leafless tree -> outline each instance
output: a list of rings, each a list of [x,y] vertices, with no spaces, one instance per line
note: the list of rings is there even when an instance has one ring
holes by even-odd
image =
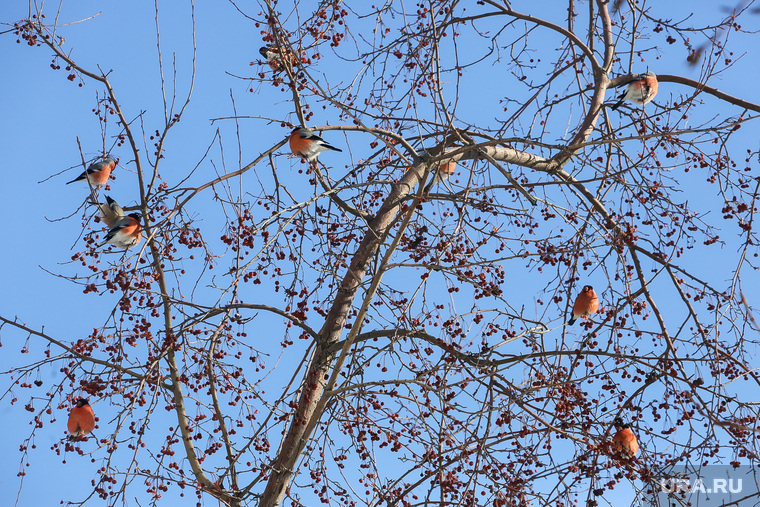
[[[44,320],[1,315],[2,330],[28,332],[29,362],[5,373],[8,392],[30,387],[41,365],[54,363],[66,377],[48,390],[44,404],[26,404],[37,422],[21,453],[28,462],[28,442],[54,419],[61,420],[82,391],[119,411],[115,420],[100,421],[97,433],[105,463],[90,494],[113,504],[144,484],[156,504],[168,488],[189,489],[227,505],[363,505],[595,505],[624,480],[635,479],[644,491],[662,471],[674,466],[727,461],[757,466],[757,388],[755,322],[740,281],[756,278],[757,140],[746,141],[760,105],[731,95],[716,75],[755,72],[759,57],[754,47],[740,60],[733,39],[750,35],[741,26],[754,4],[746,1],[704,27],[680,20],[667,1],[584,1],[524,3],[521,11],[505,0],[287,3],[261,0],[258,13],[236,4],[240,17],[276,55],[269,63],[252,48],[236,49],[251,65],[251,76],[236,76],[257,95],[277,103],[281,116],[218,115],[213,127],[282,129],[283,142],[256,146],[257,140],[207,135],[208,152],[191,172],[162,171],[167,140],[197,143],[207,134],[183,128],[196,70],[181,97],[164,79],[169,66],[160,55],[164,124],[154,132],[144,125],[142,109],[125,109],[107,66],[86,65],[61,43],[66,31],[34,1],[29,16],[14,25],[19,42],[53,53],[53,68],[65,68],[71,81],[102,88],[99,119],[118,123],[119,133],[105,142],[137,175],[145,241],[120,258],[94,247],[104,232],[88,207],[72,282],[83,284],[83,302],[99,293],[115,302],[107,322],[75,340],[43,332]],[[313,125],[344,153],[326,153],[317,164],[291,162],[284,137],[294,125]],[[647,70],[658,72],[659,92],[652,103],[609,109],[622,87]],[[601,301],[600,311],[570,328],[565,319],[582,287],[592,281]],[[619,455],[611,445],[616,415],[631,423],[643,451],[633,458]],[[250,143],[261,153],[230,169],[222,156]],[[222,235],[192,218],[198,210],[226,224]],[[698,81],[669,71],[679,60],[700,69]],[[452,177],[435,182],[436,170],[455,161]],[[78,442],[62,442],[53,449],[83,452]]]

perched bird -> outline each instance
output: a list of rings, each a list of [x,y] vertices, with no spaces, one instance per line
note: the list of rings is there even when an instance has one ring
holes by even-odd
[[[120,205],[107,195],[105,197],[107,202],[105,204],[97,202],[95,203],[98,207],[100,212],[100,217],[109,229],[114,227],[119,220],[126,215]]]
[[[279,62],[281,59],[279,53],[275,47],[266,46],[262,46],[259,50],[259,52],[266,60],[271,69],[275,71],[279,70],[280,66]]]
[[[425,190],[428,191],[435,185],[449,178],[455,172],[457,165],[456,161],[450,160],[439,164],[434,170],[433,176],[429,184],[427,185]],[[421,156],[424,158],[428,156],[428,153],[423,151]]]
[[[79,437],[91,432],[95,426],[95,416],[87,398],[79,398],[75,407],[71,410],[68,421],[67,427],[69,433],[68,440],[74,440],[79,438]]]
[[[437,169],[433,179],[432,184],[436,184],[449,178],[455,172],[457,165],[456,161],[451,161],[441,164]]]
[[[613,438],[612,444],[612,448],[614,452],[623,456],[624,457],[633,457],[639,452],[639,445],[636,437],[628,424],[624,423],[621,417],[615,417],[613,424],[617,429],[617,431]]]
[[[268,61],[274,60],[279,57],[279,53],[275,47],[271,46],[263,46],[259,49],[259,53]]]
[[[341,152],[341,150],[330,145],[324,141],[321,137],[317,135],[311,130],[305,127],[296,127],[291,133],[289,137],[289,144],[293,154],[309,162],[313,162],[317,160],[319,154],[325,151],[330,150]]]
[[[116,165],[116,160],[110,156],[106,156],[103,160],[92,164],[81,174],[73,180],[68,182],[67,184],[73,183],[79,181],[88,180],[91,185],[95,188],[99,188],[107,183],[109,177]]]
[[[628,84],[625,90],[618,98],[618,102],[610,108],[615,111],[623,102],[627,100],[637,104],[645,104],[651,101],[656,95],[658,91],[658,81],[655,73],[650,71],[639,75],[632,81]]]
[[[597,312],[599,308],[599,300],[591,285],[586,285],[578,296],[573,306],[571,318],[566,322],[570,325],[573,325],[579,317],[586,318],[590,315]]]
[[[273,71],[281,70],[283,65],[283,56],[280,49],[274,46],[262,46],[259,50],[259,52],[266,60],[268,64]],[[285,50],[284,53],[286,60],[291,67],[298,63],[298,59],[292,53],[290,50]]]
[[[130,248],[138,244],[141,240],[142,235],[141,213],[132,213],[117,220],[115,224],[110,230],[103,241],[97,246],[104,246],[107,242],[123,248]]]

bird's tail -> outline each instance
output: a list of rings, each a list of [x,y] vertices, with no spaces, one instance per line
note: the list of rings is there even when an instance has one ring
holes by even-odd
[[[568,325],[573,325],[576,321],[577,319],[573,317],[571,317],[567,322]]]
[[[612,110],[616,110],[618,108],[623,104],[625,100],[624,96],[619,97],[619,101],[613,105],[611,107]]]
[[[340,152],[342,152],[342,150],[326,143],[325,142],[323,146],[328,149]]]

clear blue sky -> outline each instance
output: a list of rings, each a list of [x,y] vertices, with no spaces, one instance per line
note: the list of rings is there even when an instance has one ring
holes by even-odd
[[[4,185],[0,186],[0,203],[6,247],[0,250],[0,310],[5,317],[15,317],[62,340],[75,340],[103,324],[116,298],[84,296],[80,287],[48,273],[74,274],[82,266],[68,263],[72,254],[81,250],[81,206],[87,195],[84,185],[64,185],[81,171],[77,136],[87,159],[95,158],[102,148],[100,125],[93,113],[100,88],[87,81],[82,88],[66,80],[66,72],[50,70],[50,50],[13,43],[13,34],[3,34],[0,56],[4,71],[0,99],[0,149],[5,156]],[[259,70],[248,63],[259,59],[260,30],[225,2],[197,2],[195,16],[197,27],[197,74],[191,106],[181,122],[182,133],[170,137],[161,176],[172,183],[180,180],[201,160],[218,128],[232,147],[236,129],[230,120],[213,123],[209,119],[233,115],[231,92],[235,98],[238,115],[294,121],[288,96],[267,85],[249,94],[249,84],[229,75],[252,75]],[[64,3],[60,18],[62,25],[98,14],[96,19],[64,27],[62,32],[75,60],[88,69],[113,69],[111,80],[121,104],[132,119],[143,110],[147,132],[161,127],[163,116],[158,74],[154,11],[152,2],[110,2],[80,1]],[[55,505],[59,499],[79,500],[103,457],[67,456],[65,465],[49,448],[64,435],[67,412],[54,408],[55,423],[46,422],[38,434],[18,505]],[[5,438],[0,440],[0,499],[16,498],[18,490],[19,444],[30,434],[29,413],[23,410],[31,391],[14,389],[21,402],[10,407],[8,393],[0,402]],[[177,51],[177,96],[186,94],[190,67],[190,10],[186,2],[171,1],[160,5],[161,42],[164,54],[164,72],[170,77],[173,51]],[[760,60],[756,39],[736,35],[747,53],[737,64],[709,84],[733,95],[758,101],[756,75]],[[261,119],[241,120],[242,160],[243,165],[282,139],[289,130]],[[500,95],[498,78],[484,71],[464,78],[474,92],[460,98],[469,117],[493,119],[488,94]],[[112,153],[122,159],[109,193],[124,206],[134,205],[138,195],[127,148],[115,148]],[[726,252],[735,258],[736,229],[729,229],[720,237],[730,244],[711,250],[697,259],[684,259],[684,265],[715,265],[704,275],[720,282],[730,277],[722,257]],[[662,48],[661,58],[647,62],[647,68],[662,74],[681,74],[698,80],[697,69],[682,65],[684,49],[678,44]],[[539,318],[557,327],[562,321],[555,307],[537,307],[530,286],[535,283],[531,273],[516,274],[514,285],[527,288],[515,305],[525,304]],[[1,330],[0,372],[30,358],[18,354],[26,337],[5,329]],[[203,202],[212,203],[211,193],[190,208],[212,236],[223,233],[220,217],[204,214]],[[15,0],[0,5],[0,21],[8,23],[27,16],[25,1]],[[209,180],[222,160],[217,149],[190,180],[197,183]],[[710,195],[701,193],[702,182],[684,185],[684,199],[715,201],[714,214],[720,214],[720,202]],[[48,368],[39,372],[44,387],[37,388],[35,405],[44,404],[46,387],[60,379],[60,372]],[[676,100],[692,91],[672,84],[662,84],[656,103]],[[750,304],[760,304],[757,275],[743,282]],[[337,168],[349,163],[347,138],[336,132],[328,134],[332,143],[345,149]],[[711,2],[705,2],[694,16],[709,20],[724,13]],[[726,107],[705,96],[704,118],[718,113]],[[102,428],[113,416],[107,405],[94,404]],[[319,111],[313,123],[339,123],[333,112]],[[233,150],[224,153],[228,171],[239,166],[238,153]],[[758,149],[756,129],[748,128],[742,134],[748,145]],[[319,69],[339,69],[338,61],[327,54]],[[299,165],[283,156],[279,160],[280,170]],[[363,142],[352,155],[357,158],[369,151]],[[515,9],[529,10],[530,2],[516,2]],[[32,338],[29,345],[39,352],[44,346]],[[550,39],[537,52],[553,50]],[[680,2],[684,13],[696,3]],[[309,192],[307,184],[293,186]],[[116,130],[115,125],[108,130],[109,139]],[[136,505],[128,495],[126,505]],[[0,385],[4,394],[8,382]]]

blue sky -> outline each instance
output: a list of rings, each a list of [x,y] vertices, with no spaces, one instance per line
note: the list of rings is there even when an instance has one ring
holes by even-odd
[[[80,287],[50,273],[70,275],[80,272],[81,265],[69,262],[72,254],[82,249],[82,205],[87,196],[84,185],[64,185],[81,171],[78,137],[87,160],[94,159],[103,148],[101,125],[93,113],[101,88],[87,81],[82,88],[66,80],[66,72],[50,70],[50,50],[14,44],[12,34],[3,34],[0,60],[5,70],[0,97],[0,148],[5,155],[5,185],[0,186],[0,211],[5,217],[4,230],[10,246],[0,250],[2,262],[0,305],[4,317],[15,317],[58,338],[74,340],[105,324],[115,300],[109,296],[85,297]],[[289,129],[266,119],[295,122],[288,95],[266,84],[255,84],[232,77],[254,75],[260,68],[249,63],[260,59],[261,29],[240,15],[228,2],[198,2],[195,7],[197,47],[197,72],[192,102],[175,135],[169,137],[161,176],[175,184],[197,166],[188,183],[205,183],[224,165],[227,171],[235,170],[283,139]],[[163,117],[155,33],[155,12],[151,2],[65,2],[59,20],[65,24],[97,15],[95,19],[66,26],[62,32],[75,60],[86,68],[114,69],[110,78],[127,116],[134,119],[142,112],[147,133],[161,127]],[[61,498],[79,500],[77,492],[88,491],[91,473],[101,465],[102,452],[89,456],[66,456],[66,464],[49,448],[63,437],[67,413],[56,409],[54,423],[47,422],[38,435],[18,505],[51,504]],[[176,51],[177,93],[181,99],[188,91],[191,66],[191,12],[187,3],[174,1],[159,5],[160,31],[168,89],[172,90],[172,53]],[[7,393],[0,403],[0,413],[9,428],[0,446],[4,459],[0,467],[0,498],[15,498],[18,488],[19,444],[30,432],[25,404],[30,393],[16,389],[20,402],[10,407]],[[499,76],[485,66],[462,77],[462,87],[473,92],[460,96],[459,111],[463,122],[496,122],[500,114],[493,103],[502,93]],[[732,95],[757,100],[755,79],[748,79],[760,63],[755,39],[736,34],[737,47],[748,51],[736,65],[709,83]],[[537,299],[549,300],[551,296],[535,294],[546,282],[529,271],[514,273],[514,285],[523,289],[512,304],[555,326],[561,325],[561,313],[555,305],[538,305]],[[721,248],[701,249],[699,257],[683,259],[686,266],[716,266],[702,274],[719,285],[729,278],[725,257],[735,258],[737,231],[728,225],[721,237],[730,243]],[[640,65],[662,74],[681,74],[698,80],[698,69],[683,65],[683,46],[665,46],[660,36],[640,41],[641,47],[658,45],[657,56]],[[330,132],[324,136],[345,152],[323,156],[336,174],[370,152],[366,138]],[[136,179],[126,146],[111,151],[122,159],[107,194],[126,207],[136,203]],[[193,202],[187,211],[209,235],[219,237],[224,231],[223,218],[216,213],[212,193]],[[4,328],[1,332],[0,371],[31,358],[18,353],[26,337]],[[721,204],[703,178],[684,179],[683,199],[714,204],[712,213],[719,213]],[[282,155],[277,158],[279,174],[289,177],[288,185],[304,200],[312,189],[298,173],[299,163]],[[261,164],[244,179],[247,198],[254,199],[271,177],[267,167]],[[27,16],[26,4],[16,0],[0,5],[0,22],[11,22]],[[341,80],[341,61],[327,52],[318,69],[333,81]],[[667,103],[692,91],[666,82],[654,102]],[[725,107],[708,96],[694,123],[725,111]],[[341,123],[335,111],[313,104],[316,124]],[[747,271],[743,286],[752,306],[758,301],[757,274]],[[559,41],[534,37],[536,55],[551,53]],[[271,362],[281,360],[278,335],[271,344],[259,343]],[[46,366],[38,374],[46,387],[60,379],[61,372]],[[757,150],[757,136],[749,126],[735,141]],[[239,121],[241,145],[236,142],[236,124],[230,120],[210,121],[234,115],[232,97],[238,115],[253,117]],[[94,404],[102,428],[114,415],[106,404]],[[711,4],[693,15],[710,21],[723,13]],[[590,279],[599,284],[605,279],[598,265]],[[248,289],[252,298],[266,300],[262,289]],[[251,327],[257,331],[268,329],[264,317]],[[515,9],[528,11],[531,3],[515,2]],[[225,144],[223,153],[215,139],[217,128]],[[29,346],[39,353],[45,347],[32,339]],[[35,392],[37,407],[44,397],[44,387]],[[467,297],[453,298],[451,304],[467,305]],[[107,148],[117,127],[107,128]],[[487,50],[479,46],[465,49],[473,54]],[[163,419],[158,415],[151,425],[161,427]],[[681,2],[682,13],[695,3]],[[518,88],[515,100],[526,93]],[[108,263],[115,255],[100,258]],[[220,272],[228,267],[222,259]]]

